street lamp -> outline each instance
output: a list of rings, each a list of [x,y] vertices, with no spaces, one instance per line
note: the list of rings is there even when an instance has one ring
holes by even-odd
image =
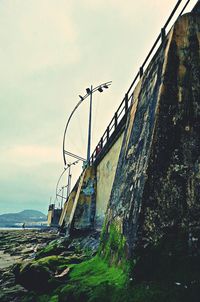
[[[58,196],[59,197],[61,198],[61,203],[60,206],[62,210],[63,202],[64,197],[65,199],[64,194],[64,189],[68,186],[66,185],[67,186],[62,186],[61,188],[56,195],[56,200]],[[62,192],[60,196],[60,194],[61,190]]]
[[[67,167],[64,167],[64,169],[59,178],[58,179],[56,186],[56,200],[58,195],[59,196],[61,197],[59,194],[59,193],[62,189],[62,199],[63,201],[63,191],[66,186],[67,188],[67,192],[66,201],[70,193],[71,185],[71,178],[72,176],[71,171],[71,167],[72,165],[76,165],[79,161],[79,159],[77,160],[72,163],[67,164]],[[58,193],[58,187],[61,179],[64,174],[68,169],[68,176],[67,185],[61,188],[61,189]]]
[[[90,160],[91,144],[91,133],[92,115],[92,97],[93,93],[97,91],[102,92],[105,90],[103,89],[108,89],[112,82],[113,81],[108,81],[110,82],[106,82],[99,85],[94,88],[91,85],[91,87],[86,89],[86,95],[83,96],[79,95],[80,100],[72,111],[67,121],[66,126],[64,131],[63,142],[63,155],[64,165],[65,167],[67,163],[66,158],[66,154],[68,154],[69,152],[65,150],[65,142],[67,129],[70,121],[74,113],[79,106],[86,98],[90,96],[90,102],[89,117],[88,136],[87,158],[87,163],[88,165]],[[74,154],[71,153],[75,158],[78,158],[78,156]],[[83,159],[79,157],[79,159],[83,160]]]

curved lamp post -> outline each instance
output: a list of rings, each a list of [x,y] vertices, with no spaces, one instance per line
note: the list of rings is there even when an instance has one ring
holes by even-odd
[[[72,165],[76,165],[79,161],[80,160],[76,160],[75,162],[68,164],[67,163],[67,167],[64,167],[64,169],[59,178],[58,179],[56,186],[56,200],[58,195],[59,196],[62,197],[62,201],[63,199],[63,190],[66,186],[67,187],[67,194],[66,199],[67,199],[70,193],[71,181],[71,167]],[[67,185],[61,188],[61,189],[58,193],[58,186],[62,177],[67,170],[68,170],[68,181]],[[59,195],[59,193],[62,189],[62,196]]]
[[[58,186],[61,179],[65,172],[66,172],[67,168],[64,168],[63,172],[61,174],[58,179],[56,186],[56,198],[57,200],[58,192]]]
[[[87,92],[85,96],[83,96],[79,95],[80,99],[80,100],[75,107],[71,113],[67,121],[66,126],[64,131],[63,142],[63,157],[65,167],[66,165],[67,164],[65,155],[67,154],[76,158],[80,160],[84,161],[84,159],[80,157],[65,150],[65,142],[67,129],[70,121],[73,115],[76,110],[84,100],[90,96],[90,103],[89,118],[88,137],[87,159],[87,165],[89,162],[90,158],[91,140],[91,130],[92,112],[92,97],[93,93],[97,91],[102,92],[110,86],[112,81],[108,81],[110,82],[106,82],[99,85],[94,88],[91,85],[91,88],[87,88],[86,91]]]
[[[68,185],[64,186],[62,186],[56,195],[56,200],[58,196],[59,197],[61,198],[61,204],[60,205],[62,210],[63,202],[64,197],[65,199],[64,194],[64,190]],[[61,191],[61,196],[60,194]]]

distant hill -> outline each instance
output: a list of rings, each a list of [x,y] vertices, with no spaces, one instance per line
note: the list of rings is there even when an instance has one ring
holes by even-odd
[[[38,225],[38,223],[41,223],[47,220],[47,217],[42,212],[35,210],[25,210],[18,213],[12,213],[4,214],[0,215],[0,227],[15,226],[17,226],[23,223],[24,223],[27,225]]]

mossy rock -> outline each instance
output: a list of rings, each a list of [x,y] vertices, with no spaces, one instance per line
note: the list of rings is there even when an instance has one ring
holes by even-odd
[[[70,240],[53,240],[47,245],[39,251],[36,254],[35,258],[38,259],[45,257],[54,255],[58,255],[65,251],[66,251],[67,248],[70,242]]]
[[[55,273],[59,273],[65,268],[67,268],[67,264],[68,262],[66,258],[59,256],[50,256],[44,258],[15,266],[14,271],[17,284],[18,283],[25,287],[26,289],[35,291],[36,292],[48,292],[54,289],[62,283],[54,277]]]
[[[54,256],[49,256],[40,259],[34,260],[33,263],[35,263],[41,266],[47,267],[50,270],[54,272],[59,270],[59,267],[63,267],[63,266],[67,267],[67,266],[70,262],[70,257]]]
[[[20,302],[59,302],[58,297],[58,295],[53,295],[55,294],[50,295],[46,294],[39,295],[34,293],[35,292],[29,292],[26,296],[21,299]]]

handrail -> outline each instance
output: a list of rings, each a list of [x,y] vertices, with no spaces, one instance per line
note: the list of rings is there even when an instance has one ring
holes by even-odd
[[[129,88],[118,108],[106,129],[98,143],[94,151],[91,156],[90,161],[91,164],[93,164],[99,154],[108,142],[110,137],[110,133],[114,126],[114,132],[112,132],[112,136],[118,127],[121,120],[126,116],[131,105],[132,101],[129,104],[129,100],[132,100],[134,91],[134,86],[139,77],[140,78],[141,78],[144,72],[144,68],[149,59],[156,48],[158,45],[157,51],[164,41],[166,36],[166,30],[171,21],[178,9],[183,0],[178,0],[175,6],[167,20],[165,24],[161,29],[160,33],[146,57],[144,61]],[[176,19],[177,22],[177,20],[183,13],[188,5],[190,1],[191,0],[187,0],[181,11]],[[124,109],[124,115],[121,117],[123,111]],[[162,43],[158,46],[159,41]],[[198,1],[199,0],[196,0],[195,6]],[[105,140],[107,142],[104,144]],[[119,118],[120,116],[120,120],[119,122]]]

